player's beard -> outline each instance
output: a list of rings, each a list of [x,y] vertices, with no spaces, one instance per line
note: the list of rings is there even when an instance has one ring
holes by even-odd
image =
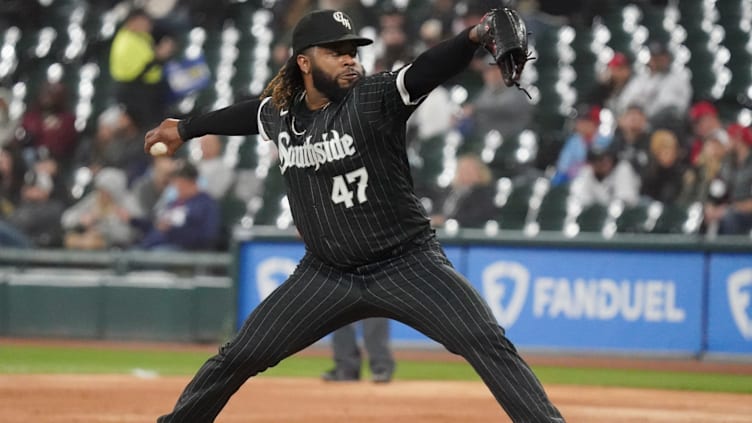
[[[349,91],[352,86],[352,84],[346,87],[340,86],[338,80],[329,76],[316,66],[312,66],[311,73],[314,87],[331,101],[336,103],[342,100]]]

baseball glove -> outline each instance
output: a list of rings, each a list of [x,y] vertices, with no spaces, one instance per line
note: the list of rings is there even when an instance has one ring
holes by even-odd
[[[496,64],[499,68],[507,86],[515,85],[519,88],[519,80],[526,64],[531,58],[528,48],[528,35],[525,23],[514,10],[506,8],[495,8],[487,13],[476,27],[477,34],[481,44],[493,57]]]

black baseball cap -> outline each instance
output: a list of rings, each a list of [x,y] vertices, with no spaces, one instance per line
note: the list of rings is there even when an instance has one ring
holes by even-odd
[[[298,23],[293,30],[292,39],[293,54],[296,55],[302,51],[309,47],[343,41],[351,41],[360,46],[371,44],[373,40],[367,38],[361,37],[354,32],[352,21],[345,13],[335,10],[318,10],[305,15]]]

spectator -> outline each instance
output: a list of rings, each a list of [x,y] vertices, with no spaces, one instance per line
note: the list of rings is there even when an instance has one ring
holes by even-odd
[[[649,120],[654,127],[673,124],[676,120],[683,120],[692,97],[692,88],[688,71],[684,68],[672,68],[672,55],[665,43],[658,41],[654,41],[649,44],[650,56],[646,72],[634,76],[624,89],[623,98],[623,104],[640,104]]]
[[[142,9],[136,9],[132,11],[114,37],[109,56],[110,73],[116,84],[115,99],[124,106],[138,128],[146,128],[165,117],[169,92],[163,73],[163,65],[174,53],[176,46],[175,41],[168,35],[163,36],[156,43],[153,37],[154,24],[150,16]]]
[[[602,148],[594,146],[587,152],[587,163],[572,182],[570,195],[578,200],[584,208],[594,204],[599,204],[605,206],[616,200],[621,201],[627,207],[636,205],[639,199],[640,181],[639,177],[634,171],[629,163],[623,160],[618,161],[614,152],[607,148]]]
[[[718,233],[726,235],[739,234],[749,234],[752,229],[752,134],[750,128],[735,124],[728,127],[731,147],[731,154],[727,163],[731,167],[728,177],[728,201],[720,204],[706,203],[705,208],[705,218],[710,227],[716,222],[718,223]]]
[[[69,162],[77,146],[79,135],[75,127],[75,115],[71,112],[67,103],[67,88],[61,83],[46,82],[41,88],[36,101],[27,112],[23,115],[21,125],[25,131],[23,142],[23,147],[32,149],[46,148],[53,157],[60,163],[64,164]]]
[[[0,87],[0,147],[2,147],[9,144],[15,140],[15,135],[18,124],[17,119],[12,118],[10,111],[10,106],[12,99],[12,94],[10,90]]]
[[[407,24],[405,15],[395,8],[387,8],[379,18],[379,35],[377,39],[377,62],[373,72],[378,72],[384,70],[393,70],[402,67],[413,59],[405,27]]]
[[[25,173],[27,168],[23,159],[18,150],[8,146],[0,147],[0,217],[7,216],[11,214],[13,210],[20,200],[21,192]]]
[[[409,131],[413,131],[415,136],[408,140],[409,145],[416,139],[419,143],[439,136],[443,136],[451,129],[459,107],[452,101],[449,90],[442,86],[439,86],[431,92],[408,120]]]
[[[56,200],[65,205],[69,203],[71,197],[66,185],[65,177],[62,167],[58,161],[49,153],[47,149],[42,147],[36,150],[34,157],[34,162],[32,168],[35,172],[49,175],[53,182],[53,189],[50,195]]]
[[[684,175],[686,170],[680,159],[680,146],[676,135],[670,130],[661,129],[653,133],[650,140],[650,154],[649,163],[641,176],[642,184],[641,193],[649,198],[668,204],[672,204],[678,202],[684,190]]]
[[[612,150],[615,151],[619,160],[626,160],[632,165],[636,173],[641,174],[648,163],[650,144],[650,128],[648,120],[641,107],[635,104],[629,106],[623,114],[618,116],[618,120],[617,127],[613,136],[612,146]]]
[[[94,135],[84,140],[78,151],[76,162],[81,165],[90,167],[94,174],[100,167],[113,167],[125,171],[129,182],[143,174],[148,166],[148,157],[143,152],[143,135],[129,114],[125,113],[120,107],[113,106],[102,112],[97,119],[97,127]]]
[[[152,164],[148,171],[137,179],[134,182],[130,192],[139,208],[141,217],[147,222],[153,221],[160,200],[169,184],[169,180],[175,164],[173,158],[167,155],[154,157]]]
[[[725,145],[728,145],[728,138],[715,106],[710,101],[699,101],[690,108],[689,117],[694,137],[689,147],[690,151],[689,161],[693,165],[697,163],[698,157],[703,149],[704,141],[710,137],[714,137],[720,141]]]
[[[219,136],[215,135],[205,135],[198,140],[200,146],[201,158],[196,165],[198,169],[201,184],[205,191],[215,199],[219,200],[223,198],[233,183],[235,178],[234,169],[223,162],[222,151],[222,142]]]
[[[102,169],[94,176],[94,190],[65,211],[62,216],[62,225],[65,232],[64,239],[65,248],[95,250],[116,247],[128,247],[134,240],[137,233],[130,223],[132,218],[139,217],[139,209],[132,197],[127,195],[126,176],[122,170],[107,167]]]
[[[171,186],[175,189],[177,198],[168,203],[165,209],[159,212],[153,228],[144,238],[140,244],[141,248],[150,249],[173,250],[209,250],[214,249],[220,233],[220,216],[218,203],[209,195],[200,189],[198,183],[198,171],[190,162],[182,161],[177,164],[171,176]]]
[[[617,51],[608,63],[604,71],[599,74],[598,81],[590,96],[590,103],[599,105],[604,108],[611,110],[614,116],[621,116],[626,110],[626,105],[622,100],[624,89],[633,75],[632,66],[626,55]]]
[[[716,137],[712,135],[705,140],[701,151],[696,160],[696,164],[690,167],[685,177],[685,186],[688,188],[685,202],[691,202],[698,201],[704,203],[711,201],[710,188],[714,181],[725,179],[721,172],[723,162],[728,150],[725,144]],[[715,195],[715,201],[723,201],[724,194],[719,195]]]
[[[438,213],[431,217],[433,226],[442,226],[450,219],[456,220],[461,227],[482,227],[488,221],[494,218],[497,210],[493,202],[494,188],[491,183],[491,173],[487,166],[475,155],[469,154],[458,158],[454,179],[439,208],[437,208]]]
[[[7,223],[17,232],[13,237],[16,243],[15,247],[40,247],[44,248],[61,247],[62,240],[61,216],[64,210],[64,204],[53,195],[55,182],[51,176],[45,172],[32,170],[27,172],[21,192],[21,200],[19,204],[8,218]],[[0,221],[0,233],[4,225]]]
[[[611,138],[603,135],[599,133],[600,117],[601,107],[582,104],[576,108],[575,113],[574,131],[567,139],[558,157],[556,167],[556,172],[552,179],[553,186],[569,182],[576,177],[581,167],[585,165],[587,161],[587,153],[590,148],[606,149],[611,143]]]
[[[448,0],[433,0],[430,5],[430,9],[425,17],[426,19],[421,20],[420,30],[421,38],[425,40],[426,37],[423,31],[425,31],[423,23],[427,23],[431,26],[439,25],[438,28],[437,35],[430,38],[444,39],[446,34],[451,34],[453,31],[453,25],[456,15],[454,10],[455,2]]]
[[[504,138],[510,137],[518,134],[530,125],[534,109],[532,104],[515,88],[510,88],[505,85],[502,75],[498,67],[489,65],[493,60],[489,55],[473,60],[473,67],[479,70],[483,79],[483,86],[470,103],[464,107],[463,113],[471,122],[473,138],[481,140],[491,130],[498,130]]]

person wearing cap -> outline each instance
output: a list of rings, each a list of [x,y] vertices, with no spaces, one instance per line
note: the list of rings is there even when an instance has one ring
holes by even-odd
[[[608,62],[605,69],[599,76],[599,81],[592,93],[590,95],[590,103],[597,104],[604,108],[611,110],[614,116],[621,116],[626,110],[626,105],[623,100],[624,89],[633,76],[632,65],[625,53],[615,52],[613,56]]]
[[[639,200],[640,179],[628,162],[618,159],[614,151],[607,147],[593,146],[587,151],[587,162],[571,183],[570,196],[584,208],[595,204],[603,206],[607,206],[615,201],[621,201],[625,207],[635,206]]]
[[[678,120],[682,120],[686,114],[692,97],[692,88],[690,74],[686,68],[679,68],[672,66],[673,57],[668,45],[661,41],[653,41],[648,44],[650,57],[645,70],[636,74],[625,87],[622,98],[623,104],[640,104],[654,127],[661,126],[660,124],[670,124]]]
[[[685,174],[685,179],[684,184],[687,189],[686,199],[685,203],[698,202],[704,203],[709,202],[724,202],[726,195],[725,191],[719,194],[717,189],[711,191],[711,187],[717,187],[718,183],[716,181],[729,179],[727,174],[729,167],[725,164],[727,161],[728,149],[724,143],[716,137],[711,135],[702,143],[700,152]]]
[[[648,164],[649,159],[650,141],[650,135],[651,129],[649,123],[641,106],[634,104],[628,106],[625,112],[617,117],[617,126],[613,134],[611,147],[617,154],[619,159],[627,160],[638,174],[641,174],[644,169]]]
[[[574,126],[572,134],[568,137],[559,153],[556,164],[556,171],[551,181],[555,185],[569,183],[576,177],[582,167],[586,164],[587,152],[592,148],[606,148],[611,144],[612,138],[599,132],[601,107],[584,103],[578,105],[573,112]]]
[[[279,155],[279,168],[287,186],[287,196],[294,222],[307,250],[293,274],[254,309],[234,338],[202,366],[179,398],[172,411],[157,420],[161,422],[213,422],[233,393],[247,380],[340,327],[368,317],[386,317],[403,321],[470,361],[512,421],[564,422],[534,373],[517,352],[479,293],[448,262],[413,187],[406,149],[406,121],[432,89],[465,69],[470,63],[488,26],[476,24],[421,53],[414,61],[399,69],[366,76],[357,58],[358,48],[373,42],[357,34],[352,19],[338,10],[318,10],[303,16],[292,32],[292,57],[268,85],[261,97],[184,120],[167,119],[145,135],[144,152],[157,142],[165,143],[171,155],[187,140],[210,133],[221,135],[260,134],[262,139],[276,142]]]
[[[689,147],[689,160],[691,164],[696,165],[704,143],[711,139],[715,139],[721,142],[724,146],[728,146],[728,136],[715,106],[712,102],[705,100],[701,100],[692,105],[688,113],[694,138]]]
[[[188,161],[182,160],[177,162],[170,176],[170,187],[174,190],[175,198],[167,204],[165,208],[156,213],[155,221],[152,228],[139,243],[139,247],[144,249],[181,251],[198,250],[213,250],[219,238],[220,224],[219,203],[200,187],[198,182],[199,172],[195,166]]]
[[[721,173],[725,175],[725,183],[728,201],[719,204],[711,201],[705,203],[705,222],[709,227],[713,227],[717,224],[718,234],[725,235],[751,235],[752,227],[752,130],[748,127],[736,123],[728,126],[731,153],[726,160],[727,171]]]

